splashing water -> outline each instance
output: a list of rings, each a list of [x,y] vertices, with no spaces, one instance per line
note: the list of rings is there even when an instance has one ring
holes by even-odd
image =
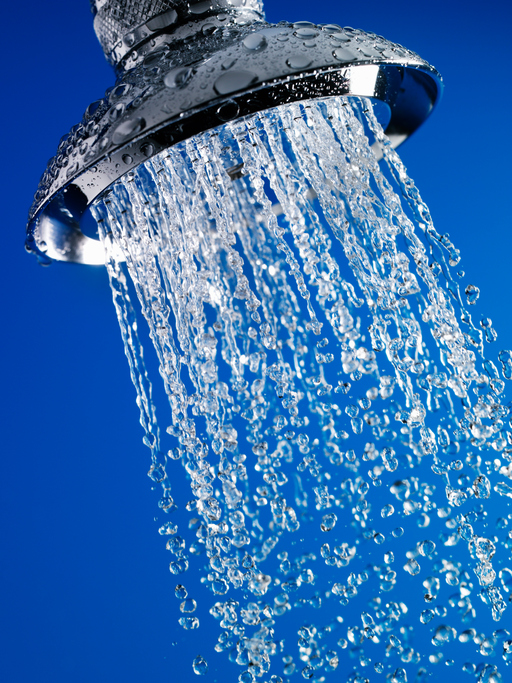
[[[435,232],[428,210],[376,120],[370,101],[332,99],[285,106],[231,123],[168,149],[114,185],[93,208],[107,252],[108,271],[151,460],[149,477],[163,488],[159,505],[166,520],[159,529],[171,554],[170,572],[179,577],[177,627],[190,658],[180,681],[191,673],[219,680],[278,683],[289,680],[406,681],[453,676],[444,664],[484,681],[504,680],[500,672],[512,659],[512,639],[506,628],[495,630],[512,592],[510,508],[512,493],[512,436],[508,430],[509,407],[500,400],[505,384],[494,364],[483,356],[483,342],[496,339],[490,319],[474,326],[451,272],[460,257],[448,238]],[[160,433],[130,295],[133,286],[148,324],[168,402],[165,430]],[[512,378],[512,351],[500,352],[503,378]],[[475,304],[479,290],[471,284],[465,289],[468,304]],[[498,667],[488,657],[504,655]]]

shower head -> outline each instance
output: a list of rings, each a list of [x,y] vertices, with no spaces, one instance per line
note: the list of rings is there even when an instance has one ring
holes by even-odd
[[[40,182],[29,217],[26,247],[44,261],[57,260],[90,264],[104,263],[103,247],[87,224],[87,209],[98,196],[115,181],[147,159],[178,142],[233,120],[286,103],[331,96],[369,97],[375,102],[377,116],[395,148],[428,117],[440,97],[442,86],[440,74],[418,55],[377,35],[333,24],[317,25],[307,22],[268,24],[264,19],[260,0],[91,0],[95,30],[108,61],[114,66],[118,79],[101,99],[89,105],[81,122],[63,137]]]

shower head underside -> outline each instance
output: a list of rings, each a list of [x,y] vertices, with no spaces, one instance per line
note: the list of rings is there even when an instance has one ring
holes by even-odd
[[[40,182],[29,217],[26,246],[41,259],[96,264],[104,263],[103,247],[98,240],[83,233],[83,218],[89,206],[108,186],[141,163],[175,143],[238,118],[284,104],[321,97],[338,96],[368,97],[379,104],[376,112],[394,147],[400,145],[428,116],[440,97],[442,85],[439,73],[416,54],[377,35],[332,24],[318,26],[308,22],[270,24],[264,21],[259,0],[91,0],[95,29],[108,60],[114,65],[119,79],[103,98],[89,105],[81,122],[63,137]]]

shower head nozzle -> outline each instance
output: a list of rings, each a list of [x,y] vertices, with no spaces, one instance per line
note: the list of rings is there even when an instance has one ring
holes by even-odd
[[[107,187],[141,163],[175,143],[238,118],[288,103],[329,96],[369,97],[378,104],[377,113],[392,144],[398,146],[428,117],[440,97],[442,86],[440,74],[416,54],[377,35],[333,24],[317,25],[307,22],[270,24],[264,21],[260,0],[91,0],[95,29],[108,60],[115,68],[119,79],[101,99],[89,105],[81,122],[63,139],[43,175],[29,217],[26,247],[43,259],[95,264],[104,263],[103,247],[94,236],[87,236],[83,220],[89,206]]]

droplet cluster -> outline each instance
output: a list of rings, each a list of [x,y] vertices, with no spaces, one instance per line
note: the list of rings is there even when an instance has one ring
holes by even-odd
[[[285,106],[230,123],[168,149],[135,169],[93,207],[107,251],[109,276],[151,458],[150,477],[161,493],[159,531],[170,554],[169,570],[181,583],[176,586],[177,629],[216,636],[209,651],[202,640],[190,670],[199,675],[229,669],[229,681],[279,683],[292,680],[403,681],[442,680],[452,666],[480,681],[506,681],[512,641],[506,628],[496,629],[512,592],[510,502],[512,495],[512,441],[508,405],[502,398],[506,379],[512,378],[512,351],[499,352],[500,371],[483,348],[497,337],[488,317],[474,324],[465,304],[476,304],[478,288],[467,285],[464,299],[453,271],[461,257],[447,235],[436,232],[427,207],[377,122],[368,100],[329,99]],[[158,422],[134,313],[133,291],[147,322],[168,401]],[[247,50],[264,50],[264,42],[252,35]]]

